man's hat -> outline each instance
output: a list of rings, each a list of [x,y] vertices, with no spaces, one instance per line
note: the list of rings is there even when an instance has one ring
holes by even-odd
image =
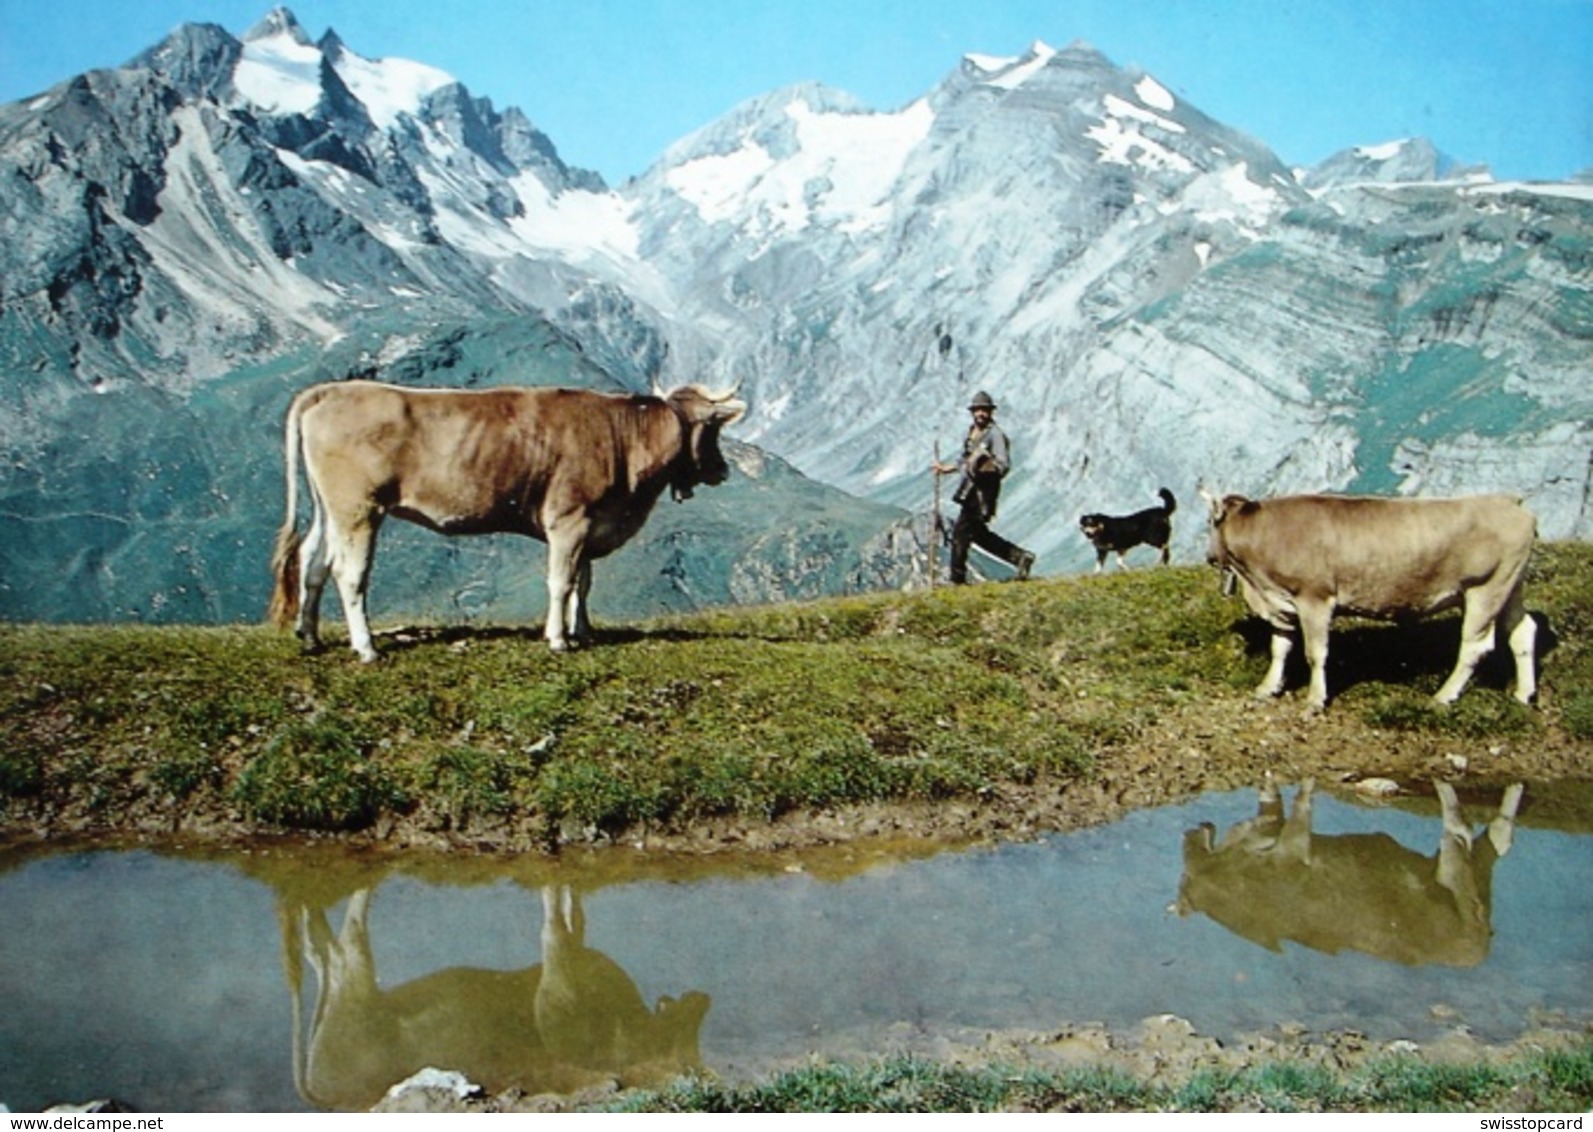
[[[977,391],[970,400],[968,407],[970,410],[981,408],[995,410],[997,406],[989,394],[983,391]]]

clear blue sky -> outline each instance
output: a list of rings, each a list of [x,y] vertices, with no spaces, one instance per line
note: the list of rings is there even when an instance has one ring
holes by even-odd
[[[848,91],[876,110],[895,110],[925,92],[956,67],[963,54],[1017,55],[1037,38],[1059,48],[1083,38],[1121,65],[1138,65],[1206,113],[1265,142],[1290,164],[1311,164],[1350,146],[1424,135],[1460,162],[1488,162],[1500,178],[1560,179],[1593,167],[1593,0],[556,0],[303,0],[288,4],[313,38],[332,26],[361,56],[410,58],[445,70],[500,108],[516,105],[550,136],[567,163],[597,170],[614,184],[642,171],[671,143],[746,99],[798,81],[814,80]],[[86,69],[123,63],[183,22],[214,22],[240,36],[270,10],[271,0],[0,0],[0,102],[24,98]]]

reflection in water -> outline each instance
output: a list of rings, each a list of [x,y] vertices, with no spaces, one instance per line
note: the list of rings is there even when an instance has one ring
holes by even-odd
[[[370,914],[374,888],[360,888],[348,899],[340,930],[332,932],[326,903],[309,903],[277,891],[284,933],[284,958],[294,1005],[294,1082],[304,1099],[324,1108],[368,1109],[395,1083],[426,1067],[454,1068],[492,1093],[514,1088],[530,1093],[570,1091],[613,1078],[625,1085],[656,1083],[701,1066],[697,1037],[711,1000],[696,990],[676,999],[665,996],[650,1010],[633,981],[608,956],[587,946],[580,896],[569,886],[542,887],[541,963],[510,971],[471,967],[443,968],[385,991],[380,985],[371,941]],[[319,983],[307,1035],[299,1015],[305,958]]]
[[[1238,935],[1277,951],[1285,938],[1330,955],[1348,949],[1411,966],[1430,964],[1473,968],[1487,957],[1491,943],[1492,872],[1496,861],[1509,850],[1523,786],[1507,787],[1484,837],[1475,842],[1452,785],[1437,783],[1442,825],[1437,853],[1426,857],[1384,833],[1324,835],[1312,831],[1312,780],[1298,789],[1292,811],[1285,817],[1282,799],[1270,775],[1260,790],[1257,816],[1234,825],[1218,842],[1210,822],[1185,834],[1179,913],[1202,912]]]
[[[271,1111],[364,1105],[423,1066],[458,1070],[488,1089],[561,1090],[612,1076],[637,1083],[698,1062],[731,1079],[804,1059],[943,1048],[945,1038],[1093,1021],[1118,1031],[1170,1012],[1221,1041],[1283,1024],[1426,1042],[1461,1024],[1482,1041],[1508,1041],[1543,1019],[1593,1019],[1593,844],[1586,805],[1532,786],[1507,793],[1489,830],[1471,839],[1452,796],[1371,809],[1322,790],[1296,798],[1226,792],[1038,842],[935,855],[854,846],[825,855],[687,858],[607,849],[558,857],[352,852],[333,846],[254,845],[249,851],[0,852],[0,1102],[18,1111],[105,1095],[150,1111]],[[1364,920],[1400,922],[1398,946],[1377,940]],[[1492,871],[1520,805],[1509,859]]]

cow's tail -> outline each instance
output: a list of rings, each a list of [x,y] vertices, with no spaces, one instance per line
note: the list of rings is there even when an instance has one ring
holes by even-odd
[[[299,614],[299,548],[303,538],[297,526],[298,468],[301,446],[302,397],[296,397],[286,416],[284,446],[286,501],[284,521],[277,535],[272,560],[272,571],[275,581],[267,619],[279,628],[289,628]]]
[[[1169,489],[1162,487],[1158,493],[1164,504],[1165,510],[1168,515],[1173,514],[1176,510],[1176,501],[1173,495]]]

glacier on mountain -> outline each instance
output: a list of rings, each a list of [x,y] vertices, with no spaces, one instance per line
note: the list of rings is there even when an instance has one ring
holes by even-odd
[[[323,46],[312,41],[289,11],[278,8],[242,37],[242,53],[231,75],[234,88],[247,104],[270,114],[312,114],[324,97],[322,67],[329,64],[361,104],[375,126],[385,130],[397,125],[402,115],[416,115],[427,96],[457,81],[437,68],[402,59],[369,60],[350,51],[335,38]]]

